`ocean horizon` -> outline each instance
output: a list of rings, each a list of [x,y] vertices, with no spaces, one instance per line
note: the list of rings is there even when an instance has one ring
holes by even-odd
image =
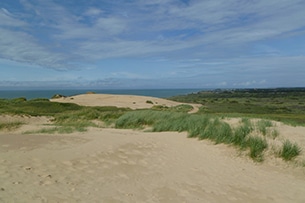
[[[145,96],[149,96],[163,98],[167,98],[172,96],[183,95],[198,92],[207,89],[201,88],[202,89],[195,88],[193,89],[104,89],[75,89],[67,90],[69,89],[61,90],[24,90],[0,90],[0,99],[10,99],[23,97],[27,99],[45,98],[49,99],[56,94],[67,96],[72,96],[80,94],[85,94],[88,92],[93,92],[99,94],[111,94],[130,95]]]

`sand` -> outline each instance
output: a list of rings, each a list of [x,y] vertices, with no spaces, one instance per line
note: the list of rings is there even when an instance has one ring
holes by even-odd
[[[56,99],[50,99],[54,102],[71,103],[75,103],[79,105],[88,106],[113,106],[134,109],[147,109],[152,107],[158,105],[169,107],[177,106],[186,103],[182,103],[169,100],[160,98],[144,96],[126,95],[99,94],[83,94],[74,96],[67,97],[63,97]],[[193,108],[192,112],[196,112],[201,105],[199,104],[186,104],[188,105],[192,105],[194,109]]]
[[[103,128],[90,128],[88,132],[80,133],[47,135],[43,134],[21,134],[28,129],[38,129],[42,125],[50,122],[50,118],[42,117],[33,118],[10,116],[0,116],[0,121],[11,120],[20,120],[28,122],[21,128],[14,131],[0,131],[0,202],[127,202],[241,202],[305,202],[305,168],[286,163],[278,158],[268,159],[262,163],[256,163],[241,154],[233,147],[221,144],[215,145],[209,141],[200,141],[188,138],[186,133],[168,132],[157,133]],[[278,128],[283,132],[283,136],[287,136],[304,146],[305,127],[293,127],[279,124]]]

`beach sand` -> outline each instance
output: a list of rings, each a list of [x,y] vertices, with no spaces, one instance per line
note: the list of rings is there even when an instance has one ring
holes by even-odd
[[[27,129],[39,129],[42,125],[50,122],[50,118],[42,117],[31,118],[12,116],[0,116],[0,120],[22,120],[28,122],[19,129],[14,131],[0,131],[0,202],[134,202],[259,202],[305,202],[305,168],[284,162],[279,158],[266,159],[263,163],[256,163],[246,156],[241,155],[236,148],[222,144],[216,145],[209,141],[187,138],[187,133],[167,132],[157,133],[106,128],[91,128],[86,132],[75,132],[71,134],[21,134]],[[304,149],[305,128],[287,126],[279,123],[278,128],[283,136],[287,136],[301,145]],[[117,105],[113,100],[112,105]]]

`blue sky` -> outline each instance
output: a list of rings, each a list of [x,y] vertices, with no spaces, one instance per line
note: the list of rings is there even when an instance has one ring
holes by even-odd
[[[145,0],[0,0],[0,89],[18,88],[30,88],[40,89],[49,88],[99,88],[103,89],[118,88],[218,88],[285,87],[305,86],[305,0]]]

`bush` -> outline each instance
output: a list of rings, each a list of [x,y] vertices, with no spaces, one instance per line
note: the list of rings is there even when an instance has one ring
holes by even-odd
[[[150,100],[147,100],[146,103],[148,104],[152,104],[154,103]]]
[[[56,94],[52,96],[51,99],[55,99],[67,97],[65,96],[60,94]]]
[[[11,102],[16,103],[25,102],[28,100],[24,97],[19,97],[21,98],[16,98],[11,100]]]
[[[43,98],[34,98],[36,99],[32,99],[29,101],[34,102],[49,102],[49,99]]]

